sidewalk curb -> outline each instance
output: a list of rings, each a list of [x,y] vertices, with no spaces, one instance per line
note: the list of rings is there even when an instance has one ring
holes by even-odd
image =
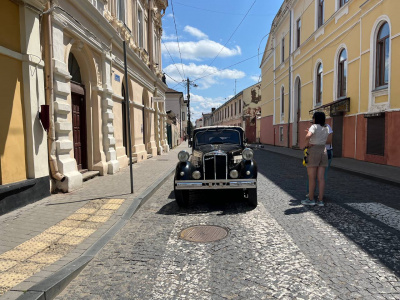
[[[400,182],[392,180],[393,179],[383,177],[376,175],[368,173],[361,172],[356,170],[354,170],[340,166],[334,165],[334,163],[332,163],[330,167],[330,168],[342,171],[348,173],[360,176],[366,178],[375,180],[380,182],[389,184],[398,187],[400,186]],[[297,159],[302,160],[302,158],[295,155],[288,154],[272,150],[255,146],[254,148],[265,151],[277,154],[279,155],[292,157]]]
[[[174,166],[161,176],[143,192],[139,196],[134,198],[133,201],[129,207],[117,222],[100,238],[78,258],[71,262],[55,273],[30,288],[22,295],[17,298],[19,300],[48,300],[53,299],[75,278],[94,257],[116,234],[129,220],[134,214],[167,180],[173,173],[176,167]]]

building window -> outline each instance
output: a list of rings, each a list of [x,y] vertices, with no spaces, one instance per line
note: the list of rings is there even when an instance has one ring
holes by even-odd
[[[282,38],[281,45],[281,62],[283,63],[285,59],[284,54],[285,56],[285,40],[286,39]]]
[[[282,87],[281,90],[281,116],[285,115],[284,114],[284,87]]]
[[[239,114],[241,114],[242,109],[241,98],[239,101]]]
[[[182,112],[182,121],[185,121],[185,112]]]
[[[349,0],[339,0],[339,7],[341,7],[345,5]]]
[[[117,18],[124,23],[125,23],[125,11],[126,13],[125,6],[125,0],[117,0],[117,6],[116,4],[117,12]]]
[[[279,128],[279,141],[282,142],[283,142],[283,135],[284,137],[283,132],[283,128],[281,125]]]
[[[237,115],[237,102],[235,102],[235,107],[234,105],[235,109],[235,115]]]
[[[389,75],[389,59],[390,47],[389,43],[390,39],[390,31],[389,26],[387,22],[383,23],[378,32],[376,44],[376,81],[375,83],[376,87],[380,87],[388,85]]]
[[[296,23],[296,29],[297,35],[296,44],[296,48],[299,48],[301,43],[301,19],[298,19]]]
[[[316,85],[316,105],[321,105],[322,101],[323,83],[322,84],[323,74],[323,68],[322,63],[319,63],[317,68]]]
[[[346,49],[343,49],[340,53],[339,57],[338,70],[338,96],[339,98],[344,97],[346,97],[347,91],[346,84],[347,86],[347,53]]]
[[[318,28],[322,26],[324,23],[324,0],[318,0],[318,13],[317,26]]]
[[[231,104],[231,116],[235,116],[233,114],[233,104]]]
[[[137,25],[138,33],[138,46],[141,48],[143,48],[143,43],[144,45],[143,38],[143,26],[144,22],[143,17],[143,12],[141,8],[139,8],[138,11],[138,27]]]

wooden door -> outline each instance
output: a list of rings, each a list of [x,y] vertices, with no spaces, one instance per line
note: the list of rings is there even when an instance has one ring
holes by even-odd
[[[332,127],[333,133],[333,141],[332,139],[333,153],[334,157],[342,157],[342,151],[343,131],[343,115],[339,115],[337,116],[333,116],[333,129]]]
[[[72,110],[73,132],[74,153],[74,157],[77,163],[78,170],[87,169],[87,159],[86,136],[86,120],[84,95],[77,94],[72,92]]]

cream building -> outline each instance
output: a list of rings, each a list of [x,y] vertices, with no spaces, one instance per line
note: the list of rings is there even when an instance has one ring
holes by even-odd
[[[102,175],[113,174],[128,165],[128,114],[130,119],[133,160],[138,162],[168,151],[165,103],[165,94],[167,87],[163,79],[161,67],[161,50],[162,18],[168,5],[168,0],[21,0],[17,1],[5,0],[1,2],[0,19],[0,47],[2,106],[0,117],[0,214],[27,203],[35,201],[49,195],[51,190],[72,191],[82,186],[83,177],[90,172]],[[124,68],[124,40],[126,45],[127,79]],[[126,108],[125,95],[129,100],[129,112]]]
[[[213,124],[217,126],[243,126],[243,119],[242,115],[243,107],[243,90],[217,108],[213,112]]]
[[[400,86],[392,84],[400,74],[399,64],[400,56],[396,55],[400,42],[400,22],[397,14],[400,9],[400,1],[394,0],[285,0],[273,22],[261,64],[262,76],[261,127],[260,139],[262,143],[291,147],[296,146],[302,148],[304,144],[305,131],[309,126],[312,114],[316,110],[324,110],[334,131],[333,151],[335,156],[340,156],[389,165],[400,166],[400,150],[398,146],[400,117]]]
[[[133,158],[139,162],[168,150],[166,138],[166,122],[165,103],[158,100],[165,97],[166,85],[162,80],[160,42],[162,31],[161,19],[168,4],[167,0],[83,0],[67,0],[59,1],[53,0],[48,8],[50,34],[44,48],[46,56],[45,63],[49,64],[54,86],[53,93],[50,97],[54,103],[55,153],[59,173],[67,179],[63,181],[55,180],[57,188],[64,191],[71,191],[82,186],[82,174],[87,170],[97,172],[101,175],[115,174],[119,169],[128,166],[128,134],[126,128],[127,119],[125,95],[129,96],[129,111]],[[124,56],[123,41],[126,41],[127,64],[128,68],[126,81],[124,74]],[[152,100],[157,96],[157,102]]]

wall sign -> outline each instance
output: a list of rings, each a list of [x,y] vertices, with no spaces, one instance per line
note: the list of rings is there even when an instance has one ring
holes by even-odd
[[[116,74],[115,75],[115,81],[120,82],[120,76]]]

